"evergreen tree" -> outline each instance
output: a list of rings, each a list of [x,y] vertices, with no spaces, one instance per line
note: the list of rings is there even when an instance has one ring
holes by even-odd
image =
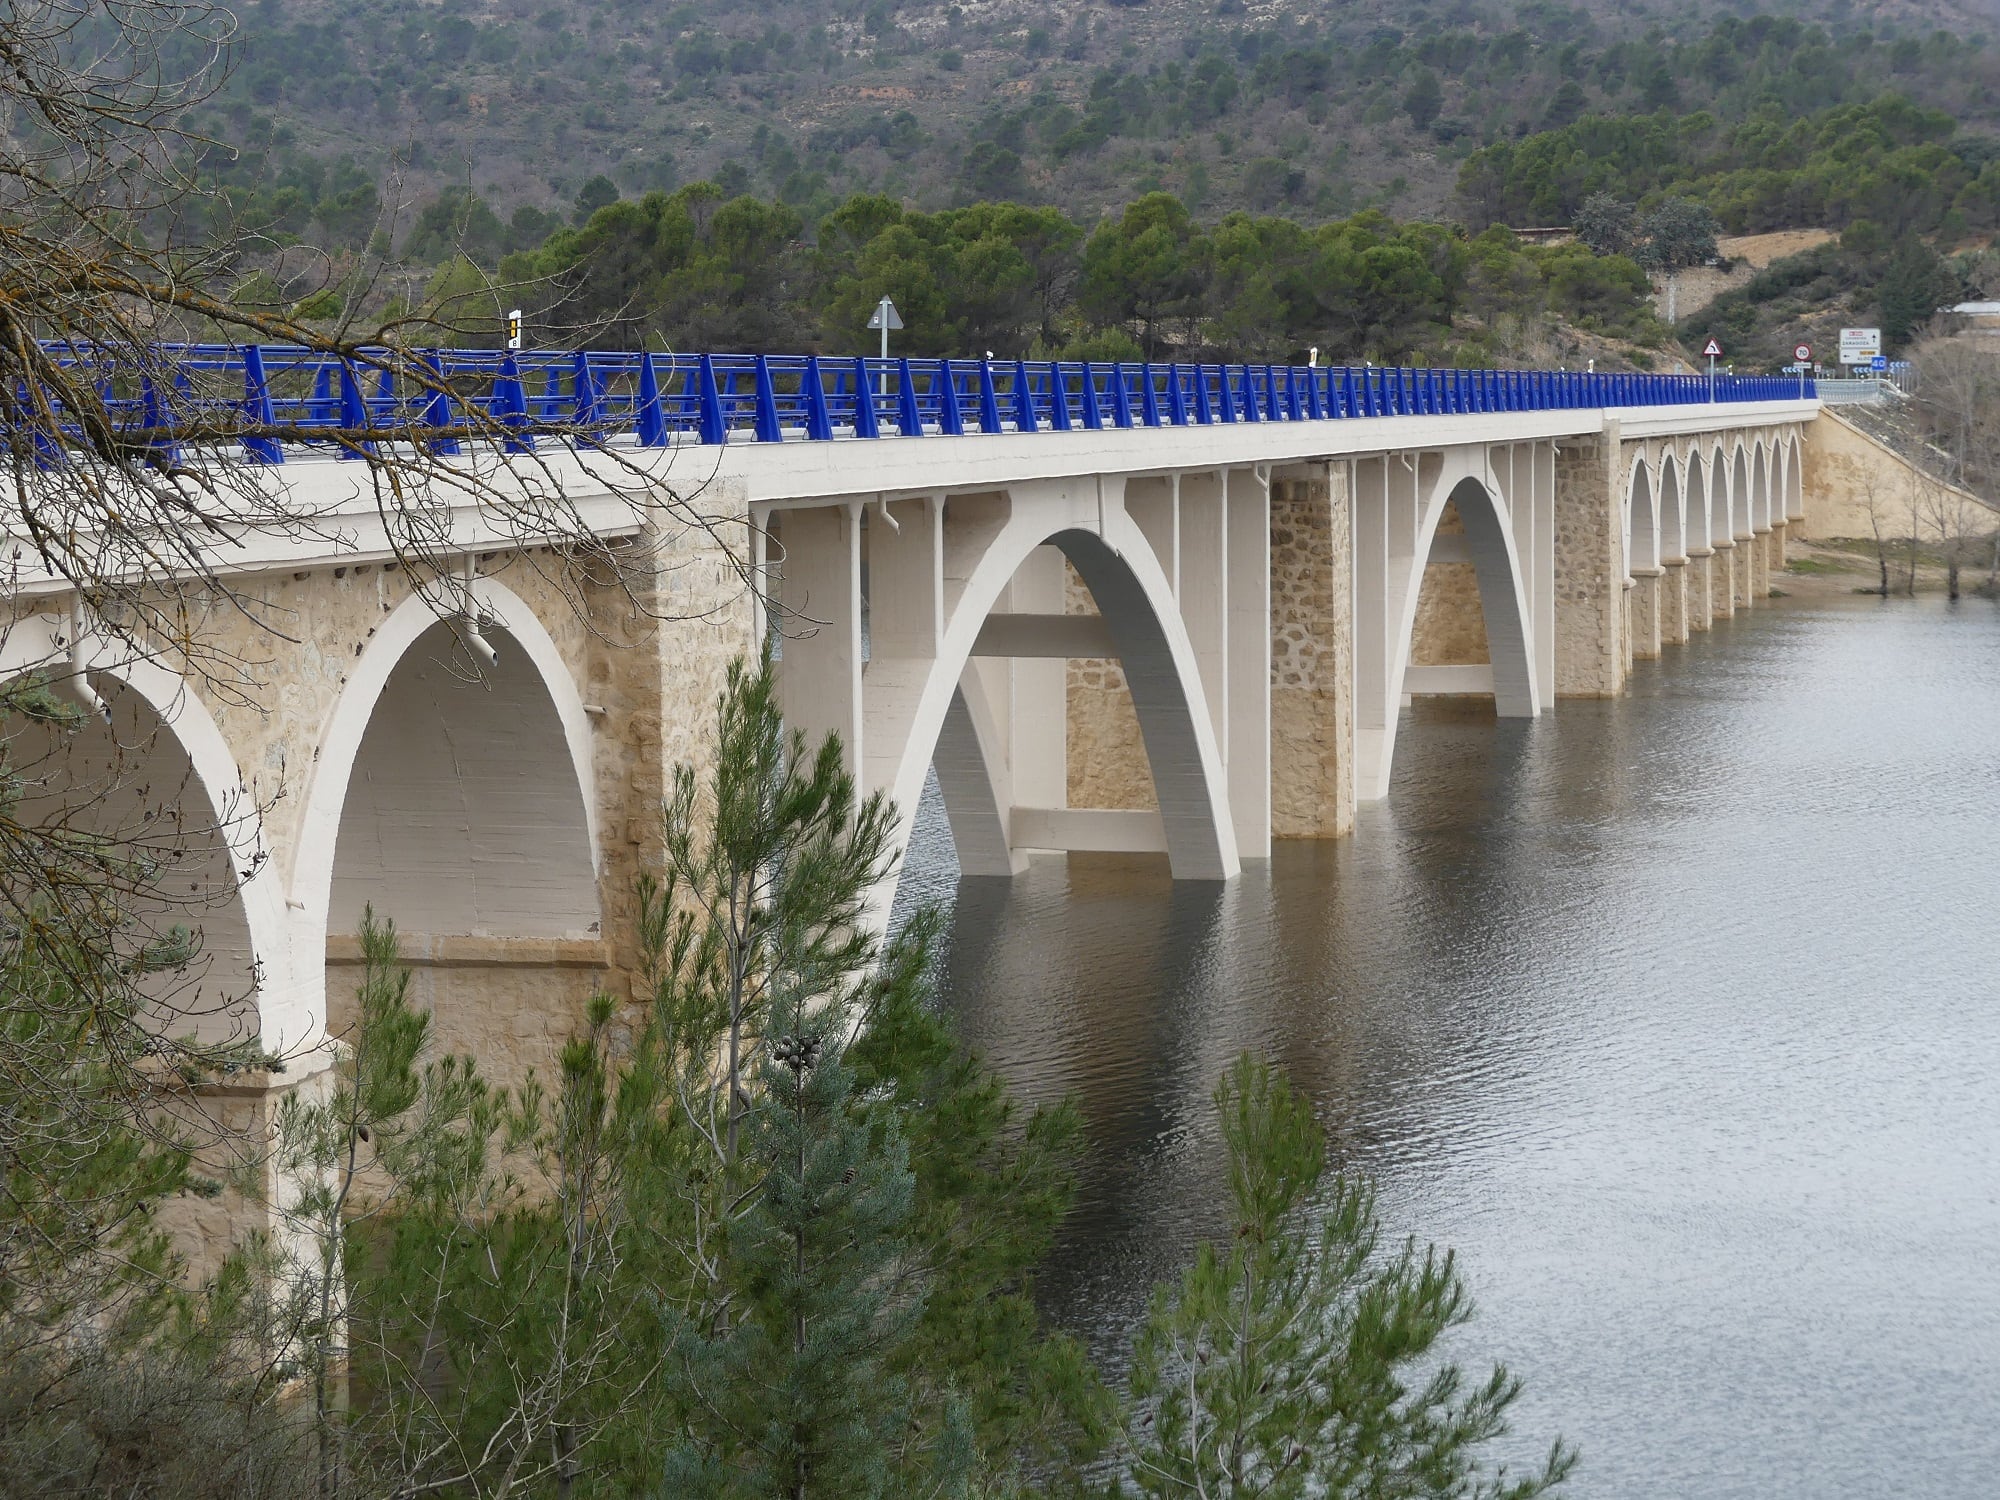
[[[924,1000],[935,919],[920,917],[884,948],[866,923],[866,901],[889,866],[891,815],[883,798],[858,799],[835,738],[814,753],[782,724],[769,655],[756,667],[733,667],[720,707],[718,753],[705,783],[683,767],[668,809],[666,880],[643,890],[642,919],[654,992],[651,1020],[637,1050],[664,1092],[653,1132],[681,1153],[665,1191],[677,1199],[689,1278],[660,1304],[666,1380],[646,1423],[654,1451],[671,1431],[661,1493],[724,1496],[954,1493],[973,1470],[1004,1477],[1028,1459],[1088,1453],[1098,1390],[1074,1344],[1042,1334],[1027,1294],[1026,1273],[1067,1203],[1073,1114],[1038,1112],[1017,1129],[995,1079],[961,1054]]]
[[[1599,255],[1623,255],[1632,252],[1638,240],[1637,215],[1633,205],[1607,192],[1594,192],[1584,199],[1571,222],[1577,240]]]
[[[1481,1472],[1477,1449],[1500,1433],[1521,1385],[1501,1368],[1471,1387],[1457,1365],[1431,1360],[1439,1336],[1471,1317],[1471,1304],[1452,1257],[1409,1244],[1385,1259],[1372,1193],[1363,1185],[1336,1178],[1323,1200],[1312,1202],[1324,1165],[1324,1143],[1307,1101],[1279,1074],[1246,1056],[1235,1064],[1215,1093],[1228,1155],[1232,1232],[1223,1246],[1206,1245],[1179,1284],[1159,1291],[1135,1346],[1126,1492],[1152,1496],[1433,1497],[1440,1500],[1525,1500],[1557,1487],[1573,1466],[1574,1456],[1558,1442],[1541,1470],[1523,1479]],[[1295,1221],[1310,1203],[1318,1232],[1301,1232]]]
[[[1912,235],[1903,237],[1889,257],[1877,290],[1883,338],[1887,347],[1900,350],[1942,309],[1957,303],[1963,291],[1958,278],[1929,245]]]
[[[1643,265],[1670,273],[1690,267],[1706,264],[1716,258],[1719,227],[1713,214],[1705,206],[1681,197],[1668,197],[1640,217],[1637,233],[1641,244],[1635,257]]]
[[[1415,129],[1426,130],[1441,112],[1443,105],[1443,90],[1437,73],[1429,67],[1420,67],[1416,72],[1403,97],[1402,106]]]

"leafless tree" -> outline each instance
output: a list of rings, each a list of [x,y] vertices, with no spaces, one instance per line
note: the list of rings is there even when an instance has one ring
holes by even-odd
[[[133,1131],[176,1149],[199,1110],[174,1110],[196,1082],[256,1059],[239,1006],[254,980],[203,967],[200,928],[218,893],[164,879],[231,847],[229,824],[255,807],[214,812],[174,777],[149,782],[153,734],[94,670],[106,660],[161,663],[202,692],[254,699],[289,629],[230,572],[231,550],[257,542],[342,545],[355,527],[354,505],[332,514],[277,467],[245,458],[296,434],[217,381],[213,345],[288,345],[400,394],[392,431],[367,409],[316,430],[416,592],[447,618],[470,607],[452,517],[469,513],[583,608],[585,589],[623,588],[635,612],[661,595],[639,581],[665,564],[655,548],[608,545],[586,518],[580,500],[610,495],[630,505],[653,540],[703,531],[738,556],[722,519],[702,509],[702,486],[665,484],[658,465],[588,424],[543,425],[532,449],[472,376],[448,374],[419,348],[491,327],[492,287],[468,285],[365,326],[357,296],[332,332],[296,313],[300,293],[337,275],[330,261],[281,254],[203,183],[201,161],[223,147],[188,130],[190,113],[226,76],[236,19],[216,0],[17,0],[0,20],[0,514],[10,544],[0,572],[0,639],[27,668],[0,687],[0,949],[15,967],[0,1023],[45,1010],[48,1024],[0,1030],[0,1094],[41,1111],[0,1111],[0,1277],[1,1360],[30,1335],[68,1336],[90,1319],[90,1287],[126,1289],[165,1264],[135,1264],[122,1215],[145,1207],[50,1198],[52,1180]],[[226,648],[200,623],[220,608],[250,620],[269,648]],[[343,286],[369,290],[386,271],[381,258],[336,268]],[[27,634],[51,603],[67,609],[61,631]],[[252,267],[279,292],[242,291]],[[61,1039],[89,1038],[87,1059]]]

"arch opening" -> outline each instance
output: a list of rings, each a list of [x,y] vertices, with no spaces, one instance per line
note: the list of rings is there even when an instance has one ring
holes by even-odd
[[[1007,494],[997,515],[992,496],[945,499],[941,512],[943,609],[935,647],[904,658],[872,653],[862,675],[866,785],[889,793],[909,827],[927,775],[935,770],[964,875],[1018,873],[1027,850],[1165,852],[1176,879],[1221,879],[1237,873],[1236,851],[1220,754],[1198,663],[1169,580],[1143,528],[1121,505],[1077,507],[1064,492]],[[1119,705],[1100,725],[1110,736],[1102,764],[1071,781],[1071,665],[1095,665],[1100,683],[1117,678]],[[1151,806],[1076,806],[1069,792],[1103,784],[1107,771],[1130,792],[1142,781],[1145,794],[1106,799]],[[816,642],[787,647],[786,672],[813,671]],[[893,875],[876,897],[884,913],[894,892]],[[922,588],[922,570],[911,570],[902,586]]]
[[[535,665],[514,635],[497,625],[487,637],[499,653],[493,665],[476,664],[449,624],[437,623],[420,636],[394,668],[375,703],[354,762],[339,822],[328,911],[331,932],[353,932],[368,904],[412,934],[574,938],[589,936],[599,923],[595,870],[583,795],[557,708]]]
[[[22,792],[14,814],[28,839],[70,844],[80,851],[67,865],[110,892],[128,925],[113,935],[113,950],[126,959],[162,939],[180,952],[180,960],[145,977],[138,988],[149,1026],[208,1045],[258,1039],[281,1048],[289,1038],[265,1024],[266,984],[279,957],[269,924],[253,920],[250,888],[264,868],[259,810],[220,748],[220,736],[185,684],[154,664],[140,663],[131,672],[102,667],[88,674],[106,717],[88,711],[70,728],[23,717],[9,726],[4,743],[7,766]],[[205,727],[214,743],[186,733]],[[102,843],[102,859],[80,852]]]
[[[1365,575],[1357,577],[1360,608],[1380,598],[1387,632],[1376,636],[1369,620],[1357,617],[1357,635],[1364,647],[1357,654],[1356,731],[1356,790],[1359,800],[1379,800],[1388,794],[1401,704],[1416,695],[1491,696],[1500,717],[1533,717],[1539,712],[1530,616],[1521,566],[1506,516],[1488,480],[1474,473],[1453,482],[1442,476],[1432,499],[1425,504],[1410,554],[1386,562],[1391,574],[1379,584]],[[1418,657],[1416,625],[1430,574],[1440,564],[1469,565],[1471,591],[1464,570],[1450,575],[1460,618],[1470,613],[1471,597],[1476,594],[1485,655],[1484,662],[1430,663]],[[1383,665],[1373,665],[1367,642],[1379,639]],[[1460,532],[1439,532],[1447,514],[1455,515]]]
[[[483,637],[496,654],[491,662],[474,659],[455,624],[437,621],[423,600],[411,598],[377,632],[323,743],[297,878],[304,908],[321,912],[325,1026],[337,1036],[354,1023],[361,958],[358,931],[366,908],[397,925],[403,959],[414,970],[413,999],[429,1008],[440,1048],[471,1054],[502,1083],[551,1065],[605,966],[586,727],[574,685],[548,637],[519,599],[486,579],[476,585]]]

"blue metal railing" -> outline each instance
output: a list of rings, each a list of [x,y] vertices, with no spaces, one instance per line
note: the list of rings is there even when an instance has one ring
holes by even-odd
[[[414,442],[448,455],[472,438],[526,453],[540,436],[597,444],[625,438],[649,446],[1171,427],[1811,399],[1814,382],[1793,377],[1623,374],[1522,370],[1071,362],[481,350],[363,351],[349,360],[292,346],[164,345],[145,364],[52,345],[47,352],[94,384],[121,440],[166,450],[181,442],[239,441],[252,462],[283,463],[286,443],[331,445],[341,457],[358,457],[378,441]],[[51,460],[62,442],[38,430],[35,443]],[[57,424],[72,441],[80,430],[56,410]]]

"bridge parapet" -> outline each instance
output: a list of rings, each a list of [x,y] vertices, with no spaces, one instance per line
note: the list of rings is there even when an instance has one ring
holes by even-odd
[[[164,345],[139,355],[61,348],[58,359],[95,387],[120,442],[169,451],[183,443],[238,443],[251,463],[281,465],[294,447],[359,460],[377,443],[409,443],[450,458],[476,442],[524,454],[543,441],[648,447],[1128,429],[1812,400],[1811,379],[1481,369],[935,359],[573,351],[359,349],[340,357],[292,346]],[[80,437],[79,418],[57,401],[24,445],[49,464]]]

